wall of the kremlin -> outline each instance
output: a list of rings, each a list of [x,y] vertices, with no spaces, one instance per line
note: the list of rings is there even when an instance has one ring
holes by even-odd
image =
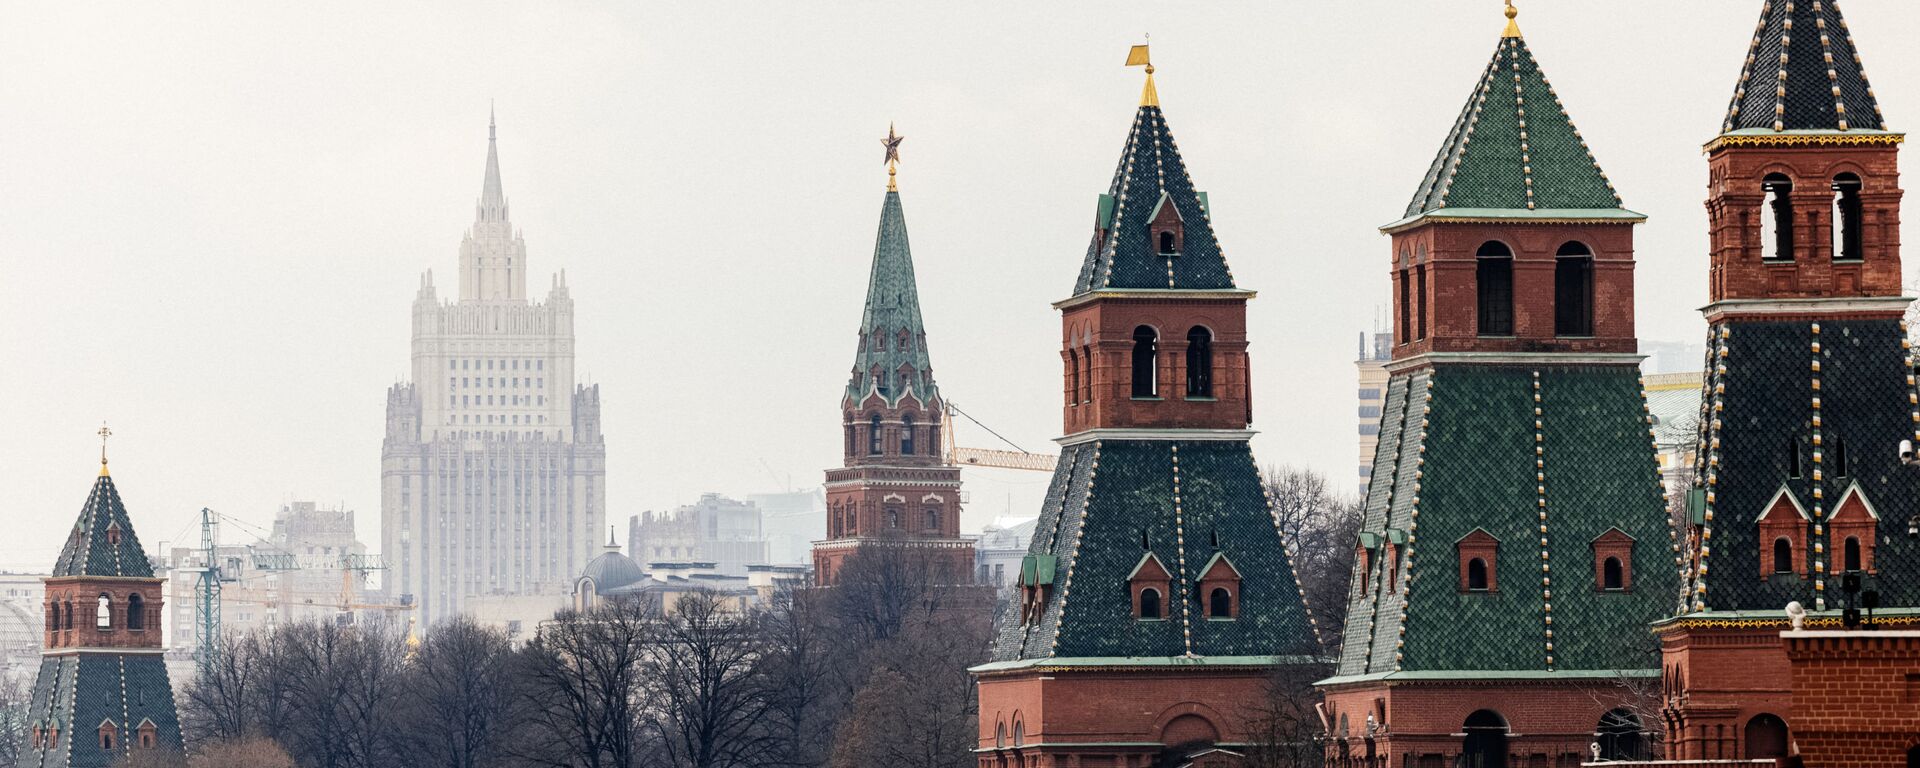
[[[1270,671],[1262,667],[1228,670],[1143,668],[1134,670],[1055,670],[985,675],[980,678],[979,761],[981,768],[1094,768],[1134,768],[1153,765],[1164,747],[1203,741],[1226,745],[1246,743],[1250,709],[1264,699]]]
[[[1738,627],[1676,625],[1662,632],[1663,707],[1668,733],[1668,756],[1679,760],[1746,758],[1745,729],[1759,715],[1770,714],[1786,720],[1791,731],[1798,731],[1791,713],[1792,679],[1779,634],[1785,623]]]
[[[1793,693],[1792,714],[1795,741],[1808,768],[1881,768],[1908,764],[1909,750],[1920,749],[1920,631],[1790,631],[1782,634],[1785,657],[1790,660]]]
[[[1643,701],[1635,694],[1650,690],[1654,680],[1601,678],[1559,681],[1520,681],[1466,680],[1454,682],[1357,684],[1326,689],[1325,710],[1330,727],[1328,756],[1333,766],[1345,763],[1364,765],[1369,749],[1366,717],[1372,713],[1380,726],[1372,739],[1372,753],[1392,764],[1422,765],[1438,756],[1447,766],[1462,751],[1464,727],[1471,715],[1482,710],[1496,713],[1507,722],[1509,765],[1525,765],[1537,755],[1553,762],[1570,755],[1585,758],[1604,714],[1619,707],[1634,711],[1651,709],[1652,700]]]

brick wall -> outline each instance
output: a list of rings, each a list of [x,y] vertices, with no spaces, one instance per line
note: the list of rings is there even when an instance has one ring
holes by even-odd
[[[1100,428],[1246,429],[1252,418],[1245,313],[1246,294],[1230,293],[1217,297],[1170,298],[1098,297],[1063,309],[1064,433],[1069,434]],[[1158,336],[1156,363],[1158,394],[1150,398],[1133,397],[1132,360],[1135,330],[1142,325],[1154,329]],[[1212,333],[1212,397],[1201,397],[1187,391],[1188,332],[1198,325]],[[1073,392],[1075,360],[1080,360],[1082,386]]]
[[[1786,656],[1791,662],[1794,738],[1809,768],[1879,768],[1907,765],[1908,750],[1920,748],[1920,631],[1790,631],[1782,634]]]
[[[1793,298],[1899,296],[1901,291],[1899,232],[1901,191],[1898,183],[1897,145],[1837,146],[1739,146],[1718,148],[1710,156],[1709,212],[1712,248],[1709,291],[1713,300]],[[1837,264],[1833,258],[1833,179],[1842,172],[1861,177],[1863,261]],[[1776,173],[1792,181],[1790,199],[1794,207],[1793,261],[1763,261],[1762,217],[1769,216],[1762,180]]]

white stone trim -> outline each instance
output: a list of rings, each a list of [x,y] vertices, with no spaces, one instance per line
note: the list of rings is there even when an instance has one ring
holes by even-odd
[[[1161,429],[1135,428],[1103,428],[1084,431],[1056,438],[1055,443],[1067,447],[1105,440],[1130,441],[1247,441],[1258,432],[1254,430]]]
[[[1707,316],[1735,316],[1757,314],[1826,314],[1865,311],[1903,312],[1915,297],[1891,297],[1725,300],[1704,306],[1700,311]]]
[[[1540,366],[1594,365],[1627,365],[1638,366],[1647,356],[1637,353],[1560,353],[1552,352],[1534,353],[1512,352],[1430,352],[1399,360],[1391,361],[1384,366],[1390,375],[1431,365],[1458,363]]]

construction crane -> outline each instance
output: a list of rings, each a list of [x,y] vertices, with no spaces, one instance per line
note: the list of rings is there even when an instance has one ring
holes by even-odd
[[[1052,472],[1058,459],[1057,455],[1032,453],[1024,450],[1005,437],[959,408],[952,401],[944,401],[943,406],[948,426],[941,434],[943,454],[947,463],[964,467],[984,467],[1025,471]],[[956,447],[953,427],[955,414],[965,418],[1008,445],[1012,450]]]

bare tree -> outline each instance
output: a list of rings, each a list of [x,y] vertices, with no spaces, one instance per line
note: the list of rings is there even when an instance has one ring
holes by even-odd
[[[221,645],[222,651],[212,664],[203,668],[183,690],[181,715],[186,732],[194,737],[195,744],[234,741],[262,732],[261,715],[272,712],[278,697],[269,695],[273,681],[268,680],[270,663],[263,639],[260,634],[228,632]]]
[[[221,743],[211,744],[197,751],[188,761],[188,768],[296,768],[296,764],[286,751],[270,738],[251,738]]]
[[[669,765],[678,768],[735,768],[763,764],[774,754],[771,732],[761,726],[769,698],[760,666],[760,616],[731,609],[724,595],[702,589],[682,595],[669,616],[661,617],[653,646],[646,656],[649,698],[654,707],[646,721]]]
[[[564,611],[542,627],[519,655],[520,695],[525,728],[510,747],[513,756],[530,765],[558,768],[632,768],[641,753],[639,720],[645,656],[657,628],[654,613],[638,603],[615,601],[586,612]]]
[[[1362,520],[1361,503],[1335,495],[1324,475],[1304,468],[1283,466],[1266,469],[1265,484],[1277,523],[1308,604],[1321,630],[1320,640],[1330,651],[1337,648],[1343,628],[1357,537]]]
[[[505,634],[462,616],[438,624],[416,651],[406,671],[404,749],[410,765],[452,768],[483,768],[504,764],[506,743],[512,734],[510,710],[516,703],[513,648]]]
[[[0,765],[9,766],[15,764],[28,739],[28,726],[31,691],[12,676],[0,676]]]
[[[909,623],[898,634],[875,649],[873,671],[856,695],[836,734],[832,764],[836,768],[883,765],[907,768],[966,768],[976,762],[972,751],[978,737],[977,691],[968,668],[985,660],[991,630],[985,605],[972,610],[958,605],[945,613]],[[992,599],[985,589],[976,593],[982,602]]]
[[[817,590],[797,590],[788,588],[777,591],[762,620],[763,634],[762,668],[767,699],[766,727],[775,744],[768,764],[785,768],[817,768],[826,764],[833,726],[845,701],[835,682],[837,673],[831,643],[825,595]]]
[[[1260,698],[1246,704],[1245,716],[1248,730],[1247,768],[1310,768],[1322,765],[1325,757],[1320,737],[1323,732],[1316,707],[1322,697],[1312,683],[1332,671],[1327,665],[1277,667],[1269,677]]]
[[[393,624],[378,622],[355,625],[320,621],[289,624],[272,633],[275,642],[269,675],[277,676],[286,691],[287,722],[276,734],[301,764],[313,768],[372,768],[397,763],[393,727],[400,698],[404,640]]]

